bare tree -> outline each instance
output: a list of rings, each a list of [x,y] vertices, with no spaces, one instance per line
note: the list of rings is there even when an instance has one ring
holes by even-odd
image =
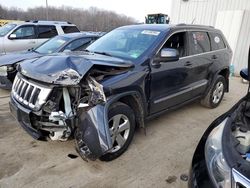
[[[74,8],[66,6],[62,6],[60,7],[49,7],[49,20],[60,21],[67,21],[76,24],[80,30],[87,31],[109,31],[119,26],[128,25],[136,23],[136,21],[134,18],[124,15],[115,13],[117,12],[109,11],[105,10],[94,7],[90,7],[89,9]],[[19,20],[46,20],[46,7],[41,7],[29,8],[25,11],[21,9],[15,7],[7,8],[0,5],[0,19]]]

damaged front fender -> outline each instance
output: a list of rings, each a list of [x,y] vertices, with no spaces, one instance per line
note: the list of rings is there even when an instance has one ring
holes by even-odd
[[[82,110],[79,120],[79,126],[76,131],[75,135],[76,143],[76,147],[78,152],[82,158],[88,158],[92,160],[94,160],[101,156],[105,153],[110,149],[112,148],[111,136],[110,135],[108,123],[107,112],[107,105],[99,104],[86,111]]]
[[[113,147],[111,138],[110,133],[108,121],[108,112],[110,106],[121,98],[128,95],[135,94],[134,92],[126,92],[124,93],[111,96],[108,98],[106,103],[102,103],[97,105],[93,107],[89,107],[81,108],[81,111],[79,115],[79,124],[75,133],[76,147],[77,151],[84,160],[89,159],[94,160],[109,152]]]

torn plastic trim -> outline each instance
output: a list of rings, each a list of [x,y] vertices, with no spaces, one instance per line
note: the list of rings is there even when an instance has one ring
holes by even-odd
[[[120,94],[115,95],[108,98],[106,103],[99,104],[91,108],[86,111],[83,110],[80,116],[79,122],[80,122],[78,129],[76,131],[76,136],[75,136],[77,147],[76,145],[77,151],[84,160],[89,159],[94,160],[107,153],[113,148],[109,127],[108,120],[108,112],[109,108],[113,103],[118,101],[122,97],[131,95],[136,94],[135,90],[130,92],[127,92]]]
[[[89,104],[85,103],[79,103],[78,108],[82,108],[91,106],[95,106],[96,105],[107,101],[103,88],[102,84],[98,83],[93,77],[89,76],[88,75],[87,79],[86,79],[91,92],[88,103]]]

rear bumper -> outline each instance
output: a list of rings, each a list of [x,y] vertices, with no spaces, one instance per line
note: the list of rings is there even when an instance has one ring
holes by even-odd
[[[0,76],[0,88],[4,89],[11,90],[12,86],[13,83],[6,77],[8,76]]]
[[[19,123],[24,130],[35,139],[43,140],[45,138],[41,132],[33,127],[31,123],[30,114],[31,116],[31,110],[27,109],[22,106],[11,97],[11,99],[9,103],[10,111],[11,113]]]

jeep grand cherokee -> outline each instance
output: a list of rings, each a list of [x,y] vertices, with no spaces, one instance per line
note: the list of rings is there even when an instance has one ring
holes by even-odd
[[[81,53],[61,54],[46,56],[37,59],[27,60],[18,67],[19,72],[15,79],[12,89],[10,107],[12,113],[25,130],[36,139],[43,139],[48,137],[53,140],[66,140],[74,136],[77,150],[83,159],[95,159],[99,158],[106,161],[113,160],[125,152],[132,140],[136,126],[144,128],[145,121],[171,109],[177,108],[186,103],[199,99],[203,105],[212,108],[218,107],[223,97],[224,92],[228,90],[229,65],[232,55],[231,50],[221,31],[211,27],[190,25],[137,25],[120,27],[110,32],[89,46],[85,52]]]

